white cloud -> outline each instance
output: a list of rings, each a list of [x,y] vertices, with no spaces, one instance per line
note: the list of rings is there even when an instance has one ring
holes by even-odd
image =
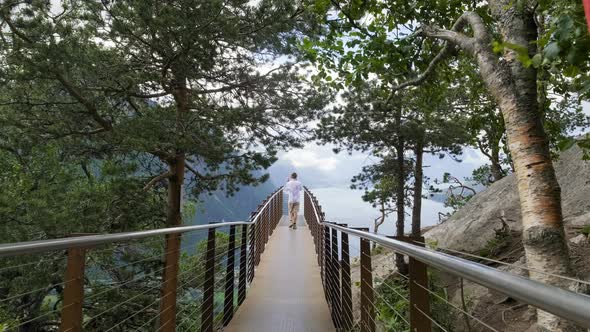
[[[463,150],[463,154],[462,158],[464,163],[470,164],[474,164],[474,168],[490,162],[489,161],[488,158],[479,150],[473,149],[468,147]]]
[[[282,156],[282,158],[291,162],[294,167],[299,168],[314,168],[318,170],[326,172],[335,170],[340,161],[333,156],[322,156],[316,151],[305,149],[298,149],[289,151]]]

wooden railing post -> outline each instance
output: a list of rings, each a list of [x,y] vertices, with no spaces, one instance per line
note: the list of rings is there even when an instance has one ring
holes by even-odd
[[[338,235],[336,229],[331,229],[331,259],[332,269],[331,267],[332,275],[332,310],[333,320],[335,324],[336,329],[338,330],[342,328],[341,312],[341,295],[340,272],[340,266],[338,244]]]
[[[360,240],[360,256],[361,265],[360,269],[361,283],[361,332],[375,332],[374,292],[373,285],[370,241],[362,238]],[[369,228],[353,228],[355,229],[368,232]]]
[[[266,248],[266,244],[268,243],[271,231],[271,204],[272,204],[269,200],[269,205],[268,205],[264,214],[266,216],[265,220],[266,228],[265,237],[265,241],[264,243]]]
[[[84,284],[85,256],[86,249],[82,248],[69,248],[67,251],[67,262],[66,271],[64,279],[67,281],[64,288],[63,303],[61,314],[60,332],[82,332],[83,312]]]
[[[239,281],[238,279],[238,306],[242,304],[245,299],[246,293],[247,269],[248,264],[247,255],[247,243],[248,225],[242,225],[241,233],[240,254]]]
[[[273,226],[273,233],[276,228],[278,224],[280,219],[279,208],[279,198],[280,194],[277,194],[274,198],[273,211],[274,215]]]
[[[235,264],[235,242],[236,234],[235,225],[231,225],[230,228],[228,248],[226,271],[225,287],[224,308],[224,321],[223,319],[224,326],[227,326],[233,317],[234,311],[233,302],[234,304],[234,292],[235,270],[234,272]]]
[[[429,316],[431,312],[429,298],[428,287],[428,282],[427,265],[409,256],[409,290],[410,320],[410,330],[413,332],[430,332],[432,329],[432,324],[430,320],[425,317],[425,314]],[[391,236],[393,239],[424,247],[424,237]]]
[[[341,278],[342,296],[341,300],[342,306],[341,305],[342,313],[342,327],[343,331],[349,331],[353,325],[352,300],[352,296],[350,264],[349,241],[349,235],[345,232],[340,232],[341,238],[341,250],[340,254],[341,258]],[[338,224],[343,227],[348,227],[348,224]]]
[[[215,265],[216,228],[209,228],[208,233],[207,249],[206,256],[203,289],[203,299],[201,307],[201,327],[200,331],[205,332],[213,332],[214,305]]]
[[[261,255],[264,249],[263,241],[264,227],[264,218],[263,213],[260,213],[255,221],[256,225],[256,232],[255,259],[255,266],[258,266],[260,262]],[[262,208],[263,205],[260,205],[257,211],[260,212]]]
[[[284,214],[284,206],[285,202],[284,197],[284,193],[283,189],[280,189],[280,206],[280,212],[281,218]]]
[[[318,210],[318,216],[319,218],[318,223],[322,224],[325,220],[325,216],[322,214],[321,209],[315,197],[313,197],[313,201],[316,206],[317,206]],[[321,240],[320,247],[321,248],[325,248],[325,238],[322,230],[322,236],[320,236],[320,242]],[[325,258],[327,258],[323,255],[322,254],[323,260],[322,265],[325,269],[326,263]]]
[[[159,324],[159,330],[166,332],[174,332],[176,329],[176,308],[177,290],[180,252],[181,234],[166,234],[165,257],[165,265],[162,282],[163,284],[160,301]]]
[[[332,305],[330,292],[329,291],[331,288],[331,279],[329,276],[331,272],[330,269],[331,266],[330,261],[331,252],[330,249],[330,241],[331,243],[330,234],[330,230],[328,226],[324,226],[324,231],[323,236],[324,242],[323,255],[324,259],[323,260],[324,262],[322,271],[323,281],[325,292],[325,294],[330,310]]]
[[[250,220],[252,221],[249,227],[250,235],[249,237],[250,241],[249,243],[250,247],[248,258],[248,266],[249,270],[248,277],[248,282],[252,282],[255,274],[256,249],[256,232],[257,224],[253,222],[256,212],[252,213]]]
[[[269,229],[268,234],[267,243],[274,230],[274,226],[275,208],[275,197],[272,197],[268,207],[268,216],[269,214],[268,221]]]

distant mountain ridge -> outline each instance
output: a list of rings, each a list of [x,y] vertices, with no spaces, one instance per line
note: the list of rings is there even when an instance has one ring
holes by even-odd
[[[213,222],[248,220],[252,212],[256,210],[257,206],[270,194],[275,191],[277,187],[273,181],[269,180],[258,186],[243,186],[232,196],[227,196],[225,192],[221,191],[216,191],[209,194],[204,194],[199,197],[199,201],[196,213],[192,220],[192,224],[197,225]]]

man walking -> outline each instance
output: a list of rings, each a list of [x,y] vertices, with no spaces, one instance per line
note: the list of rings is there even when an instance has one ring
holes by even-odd
[[[289,228],[296,229],[297,216],[298,214],[300,203],[299,199],[302,188],[302,184],[297,180],[297,173],[292,173],[290,178],[284,187],[284,191],[288,193],[289,197],[288,202],[289,217],[290,223]]]

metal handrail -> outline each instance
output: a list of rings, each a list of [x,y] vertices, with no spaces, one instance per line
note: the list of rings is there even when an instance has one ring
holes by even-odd
[[[558,316],[575,322],[586,328],[590,328],[590,296],[580,294],[508,273],[487,266],[446,254],[432,251],[418,246],[406,243],[383,236],[364,231],[352,229],[321,221],[313,199],[312,205],[318,224],[343,232],[375,242],[385,247],[418,260],[428,265],[438,269],[461,277],[491,289],[507,294],[516,299]],[[305,192],[312,197],[311,192],[305,187]]]
[[[192,231],[221,227],[255,224],[259,219],[260,216],[265,210],[275,196],[280,193],[281,189],[280,187],[267,201],[254,217],[249,221],[239,221],[214,223],[203,225],[183,226],[162,228],[151,230],[106,234],[83,236],[45,240],[29,241],[4,244],[0,244],[0,257],[3,257],[35,253],[73,248],[87,247],[116,242],[122,242],[150,237],[152,236],[184,233]]]
[[[259,218],[263,212],[266,208],[268,204],[272,201],[274,197],[282,192],[283,188],[284,187],[279,187],[269,198],[263,206],[258,212],[251,220],[250,222],[252,223],[256,223],[256,222]]]

